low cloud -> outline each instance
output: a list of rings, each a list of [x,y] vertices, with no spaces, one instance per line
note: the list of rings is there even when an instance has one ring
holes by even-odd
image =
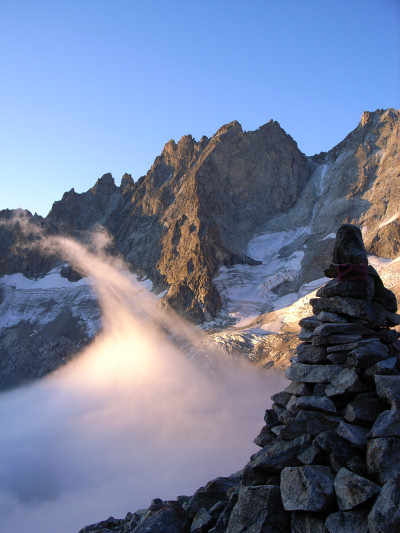
[[[109,242],[105,233],[96,236],[87,247],[67,238],[38,236],[42,247],[50,253],[57,252],[75,268],[88,277],[99,299],[103,317],[103,329],[95,341],[68,365],[38,382],[0,395],[0,423],[3,429],[0,444],[0,532],[31,531],[35,533],[71,533],[90,523],[112,516],[124,517],[128,511],[148,506],[152,498],[173,499],[180,494],[190,494],[209,480],[220,475],[228,475],[243,467],[256,448],[252,441],[261,427],[264,410],[270,404],[269,397],[284,386],[282,374],[261,374],[241,359],[227,359],[222,353],[206,348],[204,333],[178,317],[159,308],[155,299],[128,272],[121,259],[109,257],[103,251]]]

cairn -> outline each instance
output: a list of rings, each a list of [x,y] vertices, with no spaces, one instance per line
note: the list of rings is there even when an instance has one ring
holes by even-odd
[[[292,382],[284,391],[272,396],[273,406],[265,412],[265,424],[255,441],[262,449],[253,456],[241,472],[227,478],[217,478],[198,490],[192,497],[178,497],[177,501],[165,502],[155,499],[149,509],[128,514],[124,520],[111,519],[82,529],[82,533],[99,531],[187,533],[326,533],[392,533],[400,529],[400,334],[391,328],[400,324],[395,295],[383,286],[375,269],[369,266],[360,231],[357,227],[345,223],[338,231],[331,264],[324,273],[331,278],[312,301],[313,315],[301,320],[300,343],[285,376]]]

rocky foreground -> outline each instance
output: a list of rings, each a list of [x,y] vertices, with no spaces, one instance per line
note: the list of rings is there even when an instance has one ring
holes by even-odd
[[[212,480],[190,497],[181,495],[176,501],[153,500],[149,508],[130,513],[123,519],[112,518],[83,528],[80,533],[106,533],[111,531],[125,533],[264,533],[269,532],[392,533],[400,528],[400,334],[391,328],[400,324],[396,300],[391,292],[385,288],[375,270],[368,265],[360,231],[348,223],[339,229],[333,255],[333,262],[325,272],[333,279],[317,292],[317,297],[311,300],[313,315],[301,320],[300,344],[285,377],[293,381],[285,390],[271,397],[275,404],[265,412],[265,424],[255,441],[261,448],[241,471],[229,477]]]

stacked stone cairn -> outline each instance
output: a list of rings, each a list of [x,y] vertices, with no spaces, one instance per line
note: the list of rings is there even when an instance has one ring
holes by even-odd
[[[333,254],[333,262],[324,273],[331,278],[311,302],[314,315],[301,320],[300,343],[285,376],[292,382],[284,391],[274,395],[272,408],[265,412],[265,424],[255,441],[262,449],[253,456],[241,472],[226,478],[217,478],[198,490],[192,497],[183,496],[174,501],[153,500],[151,507],[118,520],[112,519],[82,529],[81,533],[115,531],[141,533],[149,532],[160,533],[309,533],[400,533],[400,334],[392,328],[400,324],[395,296],[383,284],[375,269],[369,266],[360,231],[356,226],[345,224],[338,231]]]

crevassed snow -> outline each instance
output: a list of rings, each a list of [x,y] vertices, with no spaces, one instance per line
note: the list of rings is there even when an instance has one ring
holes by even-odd
[[[93,338],[101,327],[101,319],[96,297],[90,285],[91,281],[89,277],[72,282],[61,276],[60,269],[54,269],[41,278],[35,279],[28,279],[20,273],[0,277],[0,284],[3,300],[0,306],[0,328],[12,327],[22,322],[29,322],[39,328],[51,322],[64,310],[69,310],[76,319],[83,322],[89,338]],[[150,279],[144,279],[140,283],[142,289],[150,292],[152,288],[152,283]],[[125,276],[133,280],[137,280],[138,276],[128,271],[124,271]]]
[[[76,282],[72,282],[61,276],[59,269],[54,269],[44,276],[44,277],[36,279],[30,279],[25,277],[22,273],[18,273],[10,275],[6,275],[0,278],[0,283],[15,289],[31,290],[32,289],[39,290],[48,289],[58,289],[75,287],[87,285],[87,281],[83,278]]]
[[[378,229],[379,229],[385,226],[398,219],[400,215],[400,213],[398,212],[391,217],[390,218],[383,221],[382,221],[378,227]]]
[[[222,298],[223,308],[221,315],[234,320],[238,325],[249,324],[251,318],[279,307],[289,305],[298,298],[297,294],[289,294],[280,298],[271,290],[284,282],[293,281],[299,273],[304,252],[300,251],[295,252],[289,257],[281,258],[279,254],[281,249],[291,243],[300,236],[308,231],[309,227],[303,227],[293,231],[279,232],[270,232],[257,236],[248,243],[247,254],[255,259],[262,261],[261,265],[235,265],[231,267],[221,267],[218,275],[214,280]]]
[[[53,271],[46,276],[37,280],[26,279],[21,273],[0,277],[0,286],[2,290],[3,298],[0,308],[0,328],[14,326],[23,321],[29,322],[40,327],[54,320],[62,310],[67,308],[79,320],[84,321],[88,337],[93,337],[100,327],[100,318],[97,307],[96,298],[86,279],[73,282],[61,277],[59,272]]]

